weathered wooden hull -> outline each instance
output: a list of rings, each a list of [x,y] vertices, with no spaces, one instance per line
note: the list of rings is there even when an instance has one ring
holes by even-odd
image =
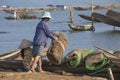
[[[108,71],[105,71],[92,75],[88,73],[92,73],[95,71],[88,70],[86,69],[84,64],[82,64],[73,69],[69,68],[67,65],[67,63],[63,62],[61,63],[63,64],[57,65],[53,64],[51,65],[49,64],[51,63],[46,60],[42,60],[43,64],[42,67],[43,65],[43,70],[47,71],[54,72],[61,74],[64,74],[65,71],[66,75],[68,73],[72,73],[72,75],[76,75],[74,74],[79,75],[86,75],[97,76],[109,78],[107,74],[106,76],[107,72]],[[23,70],[24,72],[24,67],[23,60],[12,60],[14,59],[10,60],[6,60],[2,59],[0,61],[0,70],[3,70],[1,71],[6,70],[12,71]],[[120,68],[118,67],[113,67],[112,69],[115,79],[115,80],[119,80],[119,78]],[[2,57],[5,55],[1,56]]]
[[[115,19],[116,20],[120,21],[120,12],[115,11],[111,10],[108,10],[106,14],[107,15]]]
[[[73,24],[68,24],[68,25],[72,30],[77,31],[88,31],[93,30],[93,27],[91,26],[84,26],[86,25],[81,26]]]
[[[117,8],[119,9],[120,8],[120,4],[110,4],[106,5],[93,5],[93,9],[95,10],[102,9],[114,9],[112,8],[116,9],[114,8],[118,9]],[[76,10],[91,10],[92,9],[91,6],[74,6],[73,8]]]
[[[44,70],[46,71],[57,72],[62,71],[75,74],[80,75],[84,74],[85,75],[92,75],[87,73],[92,73],[95,71],[91,70],[88,70],[86,69],[84,64],[82,64],[73,69],[69,68],[67,65],[67,63],[63,62],[59,65],[51,64],[53,65],[48,64],[51,63],[46,60],[42,60],[43,64],[44,65],[42,65]],[[10,59],[8,59],[14,56],[15,57],[14,55],[10,57],[5,57],[6,56],[9,54],[9,55],[14,53],[14,51],[6,54],[0,55],[0,58],[4,57],[3,59],[0,59],[0,70],[11,70],[12,72],[12,70],[16,71],[20,69],[23,70],[24,70],[24,66],[23,61],[22,59],[16,60],[14,59],[16,58]],[[119,78],[120,68],[118,67],[113,67],[112,70],[115,77],[115,80],[119,80]],[[108,78],[109,77],[105,74],[108,72],[104,71],[93,75],[91,76],[102,76],[103,78],[103,76]],[[19,54],[20,56],[19,52],[22,50],[18,50],[20,51],[16,52],[17,56]]]
[[[81,66],[74,69],[68,68],[66,64],[64,63],[60,65],[49,65],[49,62],[45,61],[43,61],[43,70],[53,72],[55,72],[59,74],[65,74],[63,72],[69,73],[73,73],[74,76],[75,74],[78,75],[85,75],[96,76],[109,78],[107,74],[107,71],[105,71],[92,75],[88,73],[91,73],[95,71],[86,70],[83,64],[82,66]],[[8,69],[12,70],[17,71],[17,69],[24,69],[23,64],[21,60],[19,61],[15,60],[17,61],[0,61],[0,70],[2,68],[6,70]],[[114,67],[113,69],[112,67],[113,74],[115,78],[115,80],[119,80],[119,78],[120,68]]]
[[[104,23],[115,26],[120,27],[120,21],[116,20],[113,18],[106,15],[105,15],[98,13],[94,13],[96,12],[92,13],[92,16],[96,19]]]
[[[14,14],[14,10],[12,9],[4,9],[2,10],[8,13],[13,14]]]
[[[91,16],[87,16],[85,15],[79,14],[80,17],[90,21],[92,21],[92,17]],[[99,20],[95,19],[93,19],[93,21],[97,22],[101,22]]]
[[[15,19],[15,18],[11,16],[5,17],[4,18],[8,20],[16,20],[25,19],[23,20],[28,19],[40,19],[40,17],[34,16],[35,15],[31,16],[27,15],[29,16],[25,16],[18,19]]]
[[[0,60],[12,60],[19,56],[20,54],[21,49],[17,49],[19,50],[16,50],[3,54],[0,55]]]

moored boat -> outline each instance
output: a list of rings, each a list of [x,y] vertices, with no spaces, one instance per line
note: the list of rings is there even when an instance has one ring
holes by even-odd
[[[120,21],[116,20],[113,18],[109,16],[98,13],[94,12],[93,14],[92,12],[92,16],[96,19],[104,23],[115,26],[120,27]]]
[[[82,25],[83,26],[72,24],[73,23],[67,25],[73,30],[76,31],[94,31],[94,27],[90,24]]]
[[[119,21],[120,21],[120,12],[111,10],[108,10],[106,14],[107,15]]]
[[[73,69],[68,68],[67,64],[66,63],[62,63],[59,65],[57,65],[53,64],[49,65],[50,62],[46,60],[42,60],[43,64],[42,67],[43,65],[43,70],[52,72],[56,72],[59,71],[57,72],[61,71],[61,73],[59,74],[67,75],[67,73],[70,73],[74,75],[74,74],[77,75],[77,74],[80,75],[78,74],[84,75],[88,75],[88,73],[94,72],[89,70],[88,70],[83,66],[85,65],[80,65],[77,67]],[[21,69],[21,71],[25,71],[24,70],[23,60],[19,59],[21,60],[2,60],[1,58],[0,63],[0,70],[4,71],[2,70],[16,71]],[[115,77],[115,80],[119,80],[119,76],[120,70],[118,67],[113,67],[112,70]],[[91,76],[97,76],[109,78],[106,71],[101,71],[103,72],[97,73]],[[89,52],[87,49],[87,53],[91,53],[91,49]],[[63,72],[65,73],[62,73]]]
[[[90,21],[92,21],[92,17],[93,16],[90,16],[79,14],[80,17]],[[94,22],[101,22],[99,20],[95,19],[93,19]]]
[[[17,19],[12,16],[4,17],[5,19],[10,20],[16,20],[25,19],[23,20],[28,19],[40,19],[40,17],[33,15],[25,15],[27,16],[22,16],[18,19]]]

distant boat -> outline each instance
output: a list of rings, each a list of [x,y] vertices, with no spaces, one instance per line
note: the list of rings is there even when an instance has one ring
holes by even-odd
[[[93,14],[92,12],[92,17],[93,15],[94,19],[96,19],[104,23],[115,26],[120,27],[120,21],[117,20],[107,15],[105,15],[98,13],[94,12]]]
[[[40,17],[33,15],[24,15],[26,16],[22,16],[18,19],[17,19],[12,16],[4,17],[5,19],[10,20],[14,20],[27,19],[40,19]]]
[[[90,30],[94,30],[94,27],[90,24],[79,26],[81,25],[77,25],[70,23],[72,24],[68,24],[68,25],[72,30],[77,31],[85,31]]]
[[[90,16],[79,14],[80,17],[90,21],[92,21],[92,17]],[[93,19],[93,21],[97,22],[101,22],[99,20],[95,19]]]
[[[12,9],[5,9],[2,11],[8,12],[6,13],[14,14],[14,10]]]
[[[111,10],[108,10],[106,14],[107,15],[115,19],[116,20],[120,21],[120,12],[115,11]]]
[[[90,10],[92,8],[89,6],[80,6],[76,7],[72,7],[76,10]]]

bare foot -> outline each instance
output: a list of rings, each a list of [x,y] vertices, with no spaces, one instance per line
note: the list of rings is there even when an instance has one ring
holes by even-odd
[[[29,73],[36,72],[34,69],[31,69],[27,72]]]
[[[44,71],[42,70],[37,71],[40,73],[44,73]]]

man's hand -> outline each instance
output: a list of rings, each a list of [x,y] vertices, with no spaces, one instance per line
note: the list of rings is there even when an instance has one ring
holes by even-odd
[[[59,31],[57,31],[53,32],[54,35],[57,36],[59,35]]]
[[[58,37],[54,37],[54,40],[58,42],[58,40],[59,42]]]

